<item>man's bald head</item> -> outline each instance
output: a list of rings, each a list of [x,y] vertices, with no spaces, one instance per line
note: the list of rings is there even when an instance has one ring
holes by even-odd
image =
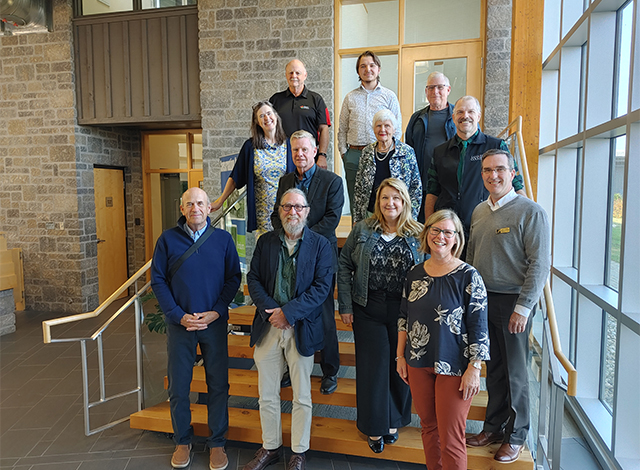
[[[187,225],[194,231],[198,231],[205,227],[207,223],[207,217],[211,211],[211,207],[209,198],[206,192],[199,188],[193,187],[184,192],[182,196],[180,208],[181,212],[186,219]]]
[[[286,74],[286,78],[289,86],[289,90],[296,96],[300,95],[304,88],[304,84],[307,77],[307,72],[305,66],[301,61],[297,59],[292,59],[287,65],[285,69]]]

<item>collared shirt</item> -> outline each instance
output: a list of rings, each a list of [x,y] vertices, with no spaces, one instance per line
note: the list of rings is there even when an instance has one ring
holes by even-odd
[[[295,295],[297,267],[297,260],[300,244],[302,237],[296,241],[296,243],[292,250],[289,248],[284,230],[281,230],[280,237],[282,243],[280,251],[273,298],[280,306],[287,304]]]
[[[191,229],[186,222],[183,227],[184,231],[191,237],[194,242],[196,242],[201,235],[206,231],[207,227],[207,225],[206,225],[201,229],[195,232],[191,230]]]
[[[378,84],[375,89],[370,91],[361,86],[347,93],[341,109],[338,137],[338,148],[341,155],[346,153],[348,144],[360,146],[367,145],[376,141],[372,123],[374,115],[382,109],[388,109],[396,116],[397,126],[394,135],[400,141],[402,130],[402,119],[398,100],[394,92]]]
[[[518,195],[513,188],[509,192],[497,201],[498,202],[493,203],[491,197],[487,198],[487,202],[492,211],[495,211],[509,202],[516,198]]]
[[[269,99],[280,116],[283,128],[287,136],[289,136],[299,130],[305,130],[311,133],[317,140],[319,137],[319,129],[321,125],[331,126],[329,112],[323,99],[319,94],[309,90],[304,86],[302,93],[296,97],[288,88],[281,92],[276,93]]]
[[[311,180],[315,173],[317,165],[314,164],[310,169],[303,174],[300,180],[298,170],[296,170],[295,187],[301,190],[307,194]]]

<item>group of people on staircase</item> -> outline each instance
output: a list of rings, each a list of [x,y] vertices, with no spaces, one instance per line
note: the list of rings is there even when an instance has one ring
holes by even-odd
[[[152,264],[152,286],[166,317],[170,408],[176,447],[170,464],[177,469],[190,465],[193,433],[188,395],[198,343],[205,365],[211,470],[224,470],[229,464],[224,448],[228,421],[227,310],[241,283],[238,255],[229,234],[210,225],[209,212],[220,209],[233,190],[247,186],[248,230],[259,236],[246,280],[256,309],[251,335],[258,380],[262,446],[243,470],[261,470],[281,459],[283,446],[280,401],[281,380],[287,368],[293,390],[290,470],[304,470],[311,437],[312,408],[311,375],[316,351],[321,350],[321,394],[332,394],[338,387],[339,356],[333,293],[337,282],[339,314],[343,322],[353,328],[356,356],[357,425],[375,454],[402,438],[400,429],[410,424],[412,400],[420,419],[427,469],[467,469],[466,447],[501,443],[493,458],[502,463],[518,459],[529,429],[528,338],[536,305],[551,267],[549,223],[543,209],[524,195],[522,178],[503,140],[485,135],[478,128],[482,110],[476,98],[467,95],[449,104],[450,80],[439,71],[429,75],[425,91],[429,105],[413,114],[405,133],[407,143],[401,142],[401,116],[396,94],[380,85],[380,60],[370,50],[360,55],[355,66],[362,85],[345,96],[340,116],[338,148],[343,160],[354,228],[339,253],[336,233],[345,200],[342,178],[326,169],[330,119],[323,98],[305,87],[306,69],[298,59],[286,64],[287,89],[252,107],[251,138],[244,143],[222,194],[213,203],[201,188],[189,188],[182,196],[178,226],[164,232],[157,241]],[[466,419],[473,397],[480,391],[481,362],[486,360],[488,403],[483,432],[465,439]]]

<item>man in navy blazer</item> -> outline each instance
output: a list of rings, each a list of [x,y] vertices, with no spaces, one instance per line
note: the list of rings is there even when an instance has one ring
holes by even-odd
[[[289,367],[293,391],[291,435],[291,448],[293,453],[287,468],[293,470],[303,470],[305,466],[305,453],[309,446],[312,416],[311,384],[310,380],[314,359],[314,352],[323,346],[322,306],[329,294],[333,272],[333,259],[331,246],[327,239],[306,227],[309,209],[305,194],[301,189],[292,188],[281,195],[279,212],[282,228],[269,232],[258,239],[247,278],[250,295],[256,306],[250,344],[254,347],[254,360],[258,370],[260,414],[263,446],[256,452],[254,459],[244,466],[243,470],[261,470],[278,460],[281,453],[282,433],[280,402],[280,382],[286,362]]]
[[[311,230],[324,236],[332,244],[334,273],[330,292],[323,305],[324,347],[321,354],[321,367],[323,374],[320,391],[324,394],[332,394],[337,388],[337,375],[339,368],[339,349],[336,328],[334,294],[338,255],[337,239],[335,231],[340,221],[344,200],[344,193],[342,179],[334,173],[318,167],[315,161],[317,150],[315,138],[308,131],[300,130],[290,135],[292,155],[296,170],[283,176],[279,182],[276,201],[279,201],[284,193],[291,188],[298,188],[305,192],[309,205],[307,225]],[[271,216],[272,226],[277,229],[282,227],[279,215],[279,208],[277,204]]]

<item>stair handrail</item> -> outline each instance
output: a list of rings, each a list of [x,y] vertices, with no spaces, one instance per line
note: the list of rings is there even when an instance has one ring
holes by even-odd
[[[90,336],[86,338],[67,338],[53,339],[51,335],[51,327],[97,317],[104,311],[139,279],[144,274],[150,269],[152,261],[150,258],[141,268],[95,309],[89,312],[51,319],[43,321],[43,337],[45,345],[55,342],[67,342],[78,341],[82,339],[94,339],[106,329],[122,312],[128,308],[138,295],[145,291],[149,287],[150,283],[145,284],[141,290],[136,289],[136,294]],[[242,199],[246,197],[246,188],[238,193],[237,199],[231,203],[212,221],[211,225],[214,226],[218,225]]]
[[[575,396],[577,392],[577,371],[573,365],[562,351],[554,305],[549,280],[547,280],[544,287],[543,294],[546,308],[554,355],[567,373],[567,394],[571,396]],[[528,165],[522,132],[522,116],[518,116],[499,133],[497,137],[501,138],[511,135],[507,132],[515,127],[513,134],[515,134],[520,156],[519,162],[521,166],[521,171],[525,184],[525,190],[529,199],[534,200]]]
[[[108,429],[128,420],[128,416],[117,419],[92,430],[90,420],[90,408],[120,398],[135,394],[137,395],[137,408],[139,412],[144,406],[144,383],[143,378],[141,329],[143,314],[142,295],[149,289],[151,282],[147,281],[142,288],[138,289],[138,279],[147,273],[151,266],[153,260],[149,260],[93,311],[43,321],[43,339],[45,344],[57,342],[79,342],[81,350],[84,423],[85,435],[88,436]],[[106,390],[104,355],[102,336],[109,325],[132,305],[135,307],[134,319],[135,323],[136,355],[136,387],[107,397]],[[89,336],[72,338],[53,338],[51,334],[51,326],[66,324],[97,317],[109,307],[124,293],[133,285],[135,285],[135,292],[111,317]],[[86,341],[96,341],[97,349],[99,384],[99,399],[93,402],[89,401],[89,373],[87,349]],[[237,199],[228,205],[226,209],[213,220],[212,225],[222,224],[224,229],[225,218],[241,199],[246,197],[246,190],[240,192]]]

